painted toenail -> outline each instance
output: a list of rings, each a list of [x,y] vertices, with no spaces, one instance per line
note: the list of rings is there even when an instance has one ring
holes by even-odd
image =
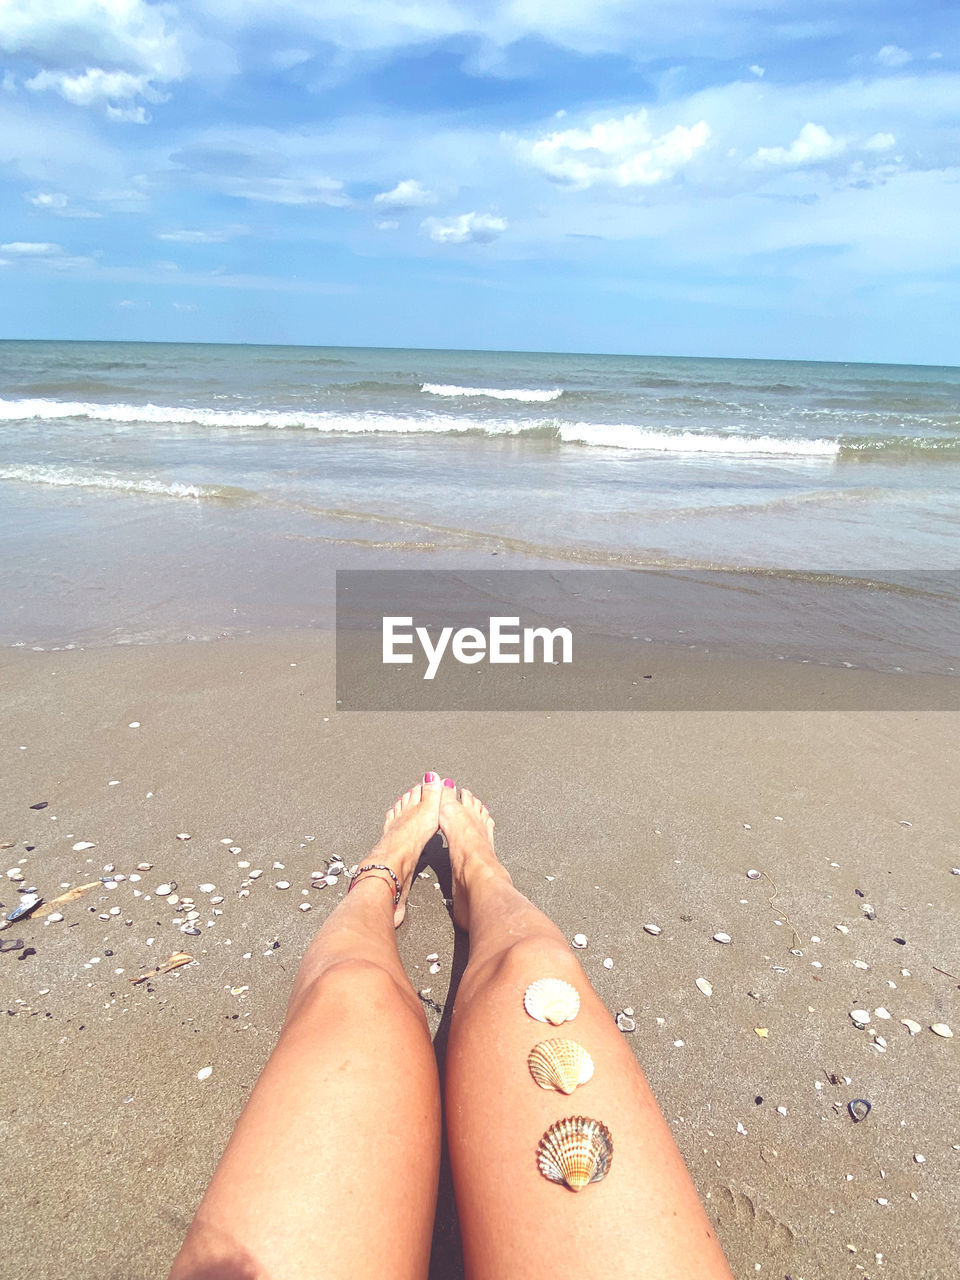
[[[455,783],[451,778],[447,778],[443,780],[443,786],[449,788],[455,788]]]
[[[432,771],[428,771],[424,776],[423,780],[425,784],[432,784],[438,781],[438,775]]]

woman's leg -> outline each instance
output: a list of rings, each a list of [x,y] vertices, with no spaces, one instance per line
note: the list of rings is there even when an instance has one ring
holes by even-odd
[[[470,958],[455,1002],[446,1065],[447,1128],[468,1280],[517,1280],[545,1276],[594,1280],[691,1280],[730,1280],[730,1272],[673,1138],[635,1059],[557,927],[516,890],[492,851],[492,820],[472,794],[445,787],[439,821],[448,841],[454,880],[455,919],[470,932]],[[546,1180],[537,1169],[536,1151],[541,1135],[556,1120],[578,1114],[601,1120],[610,1129],[615,1153],[607,1178],[576,1193]],[[596,1065],[593,1079],[570,1096],[538,1087],[526,1066],[529,1050],[543,1038],[573,1037],[589,1051]],[[524,1012],[523,994],[530,982],[543,977],[563,978],[580,992],[581,1008],[577,1018],[559,1028],[537,1023]]]
[[[427,1274],[437,1189],[440,1143],[440,1098],[435,1059],[424,1013],[400,962],[394,937],[419,854],[438,826],[439,789],[437,775],[427,773],[424,786],[409,790],[387,815],[383,837],[365,861],[390,865],[404,887],[404,901],[395,913],[393,883],[383,871],[364,875],[324,924],[305,955],[294,986],[280,1039],[242,1114],[170,1274],[171,1280],[421,1280]]]

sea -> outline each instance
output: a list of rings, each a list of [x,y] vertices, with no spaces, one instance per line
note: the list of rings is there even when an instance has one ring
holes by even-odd
[[[493,555],[504,565],[717,571],[745,574],[908,575],[960,570],[960,368],[647,356],[164,343],[5,341],[0,346],[0,643],[38,646],[198,637],[268,626],[318,625],[327,615],[310,575],[321,567],[489,567]]]

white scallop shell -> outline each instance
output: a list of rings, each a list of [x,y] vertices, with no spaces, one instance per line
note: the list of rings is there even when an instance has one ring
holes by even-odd
[[[574,1191],[579,1191],[589,1184],[605,1177],[612,1163],[613,1145],[609,1130],[601,1121],[580,1116],[563,1118],[551,1126],[543,1135],[537,1148],[537,1162],[540,1173],[550,1181],[565,1185]]]
[[[528,1066],[535,1082],[543,1089],[551,1089],[570,1096],[579,1085],[589,1082],[594,1073],[594,1062],[588,1052],[577,1042],[571,1039],[556,1038],[542,1041],[533,1047],[528,1056]]]
[[[576,1018],[580,1007],[580,997],[575,988],[563,980],[552,978],[544,978],[536,981],[529,985],[524,995],[524,1007],[529,1016],[540,1022],[558,1025]]]

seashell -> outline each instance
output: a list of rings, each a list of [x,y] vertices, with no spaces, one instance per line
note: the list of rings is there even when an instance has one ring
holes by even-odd
[[[702,977],[696,978],[696,987],[706,996],[711,996],[713,991],[712,986],[708,980]]]
[[[540,1022],[558,1025],[576,1018],[580,1007],[580,996],[574,987],[562,980],[553,978],[545,978],[536,981],[529,985],[524,995],[524,1007],[529,1016]]]
[[[95,843],[87,841],[78,841],[72,847],[73,851],[83,851],[95,847]]]
[[[762,874],[759,870],[755,869],[751,869],[746,872],[747,878],[752,880],[756,880],[760,879]]]
[[[211,893],[215,890],[215,885],[209,882],[204,882],[198,886],[199,891],[205,893]]]
[[[854,1123],[859,1123],[865,1119],[872,1109],[871,1103],[865,1099],[854,1099],[848,1103],[848,1111]]]
[[[308,902],[302,902],[299,906],[299,910],[302,912],[306,912],[312,909],[312,904]]]
[[[248,879],[255,880],[260,878],[263,873],[262,869],[255,869],[250,871]]]
[[[20,867],[13,867],[8,870],[6,874],[8,879],[14,882],[22,882],[24,879],[24,873]]]
[[[588,942],[586,935],[579,933],[573,936],[572,943],[573,947],[579,949],[587,948]]]
[[[541,1041],[531,1050],[527,1060],[531,1074],[536,1083],[543,1089],[552,1089],[567,1095],[572,1094],[577,1087],[588,1082],[594,1074],[594,1063],[588,1052],[578,1043],[572,1039],[557,1038]]]
[[[871,1016],[869,1011],[861,1009],[854,1009],[849,1012],[849,1016],[855,1025],[862,1028],[871,1022]]]
[[[13,923],[30,915],[42,902],[40,895],[33,893],[22,893],[19,898],[17,906],[6,915],[5,919],[6,923]]]
[[[181,841],[187,841],[191,839],[191,835],[187,833],[178,833],[176,838]]]
[[[614,966],[614,960],[610,957],[606,957],[602,962],[605,969],[611,970]]]
[[[137,869],[140,871],[146,871],[152,869],[153,864],[148,862],[141,862],[137,864]]]
[[[283,880],[281,880],[276,882],[274,887],[278,890],[286,890],[290,888],[290,882]]]
[[[176,882],[167,883],[165,882],[156,887],[155,892],[156,896],[161,897],[166,897],[171,894],[176,887]]]
[[[904,1018],[899,1021],[908,1029],[911,1036],[918,1034],[922,1029],[921,1024],[910,1018]]]
[[[732,939],[730,935],[724,932],[718,932],[713,935],[713,940],[721,944],[728,944],[732,942]]]
[[[635,1018],[625,1010],[616,1015],[616,1025],[621,1032],[627,1034],[632,1033],[636,1031],[636,1023]]]
[[[563,1118],[554,1124],[543,1134],[537,1149],[537,1161],[539,1170],[546,1179],[566,1186],[574,1191],[579,1191],[592,1182],[600,1181],[609,1172],[614,1148],[609,1130],[601,1121],[580,1116]]]
[[[931,1025],[930,1030],[939,1037],[946,1038],[952,1038],[954,1034],[952,1030],[947,1024],[941,1023]]]
[[[652,936],[658,936],[662,931],[660,926],[651,923],[643,925],[643,928],[645,932]]]

